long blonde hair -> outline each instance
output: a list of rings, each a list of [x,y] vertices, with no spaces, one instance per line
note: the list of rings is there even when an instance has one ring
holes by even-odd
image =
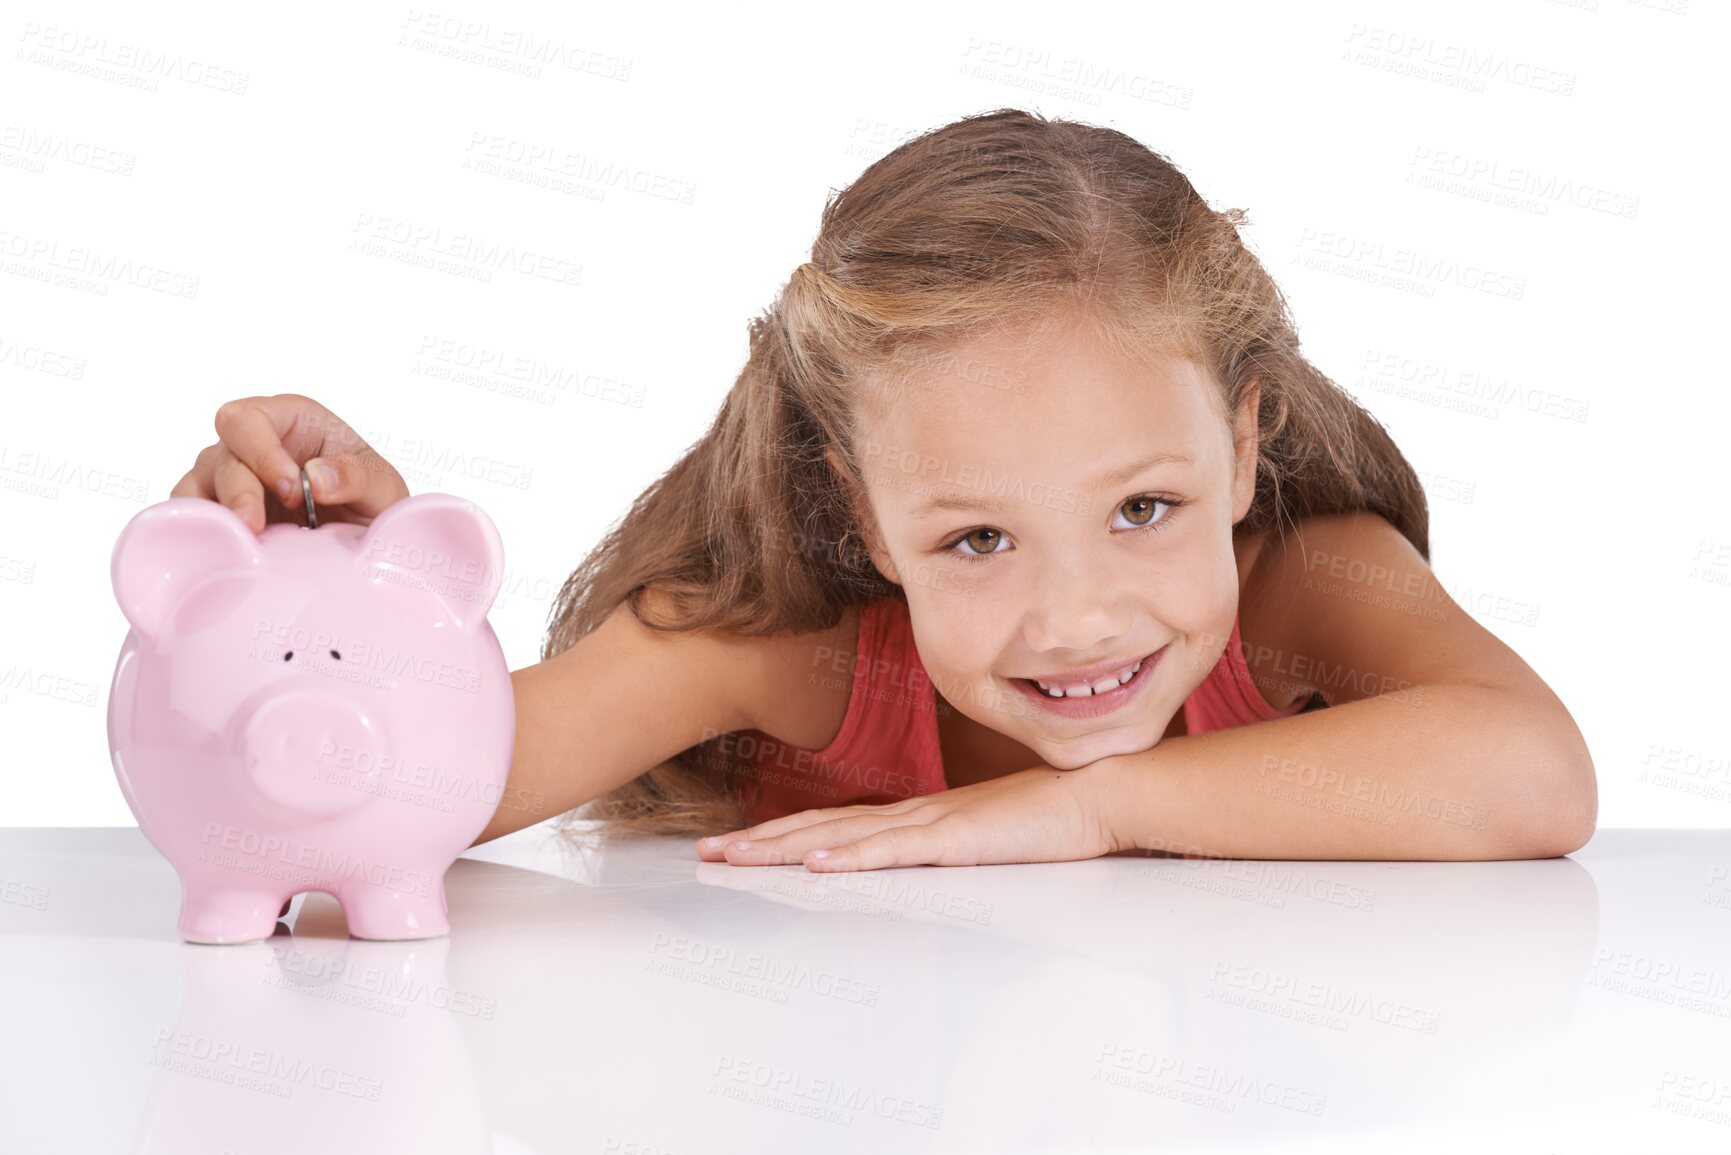
[[[1239,236],[1243,210],[1213,210],[1171,161],[1117,130],[1006,108],[958,120],[906,142],[873,164],[827,203],[809,261],[797,267],[772,306],[749,323],[749,356],[707,432],[640,496],[564,583],[551,612],[543,659],[570,648],[624,601],[647,627],[670,631],[717,627],[752,636],[833,628],[847,606],[902,593],[872,566],[849,494],[865,489],[854,415],[869,401],[867,381],[906,381],[909,368],[962,339],[1033,324],[1068,307],[1097,318],[1102,335],[1122,351],[1172,348],[1195,358],[1219,386],[1223,414],[1235,412],[1250,380],[1259,381],[1259,456],[1253,505],[1234,533],[1280,533],[1304,516],[1367,510],[1382,514],[1429,560],[1427,503],[1414,471],[1379,423],[1304,357],[1281,290]],[[693,835],[742,828],[750,801],[704,742],[564,816],[595,823],[606,834]],[[844,477],[825,458],[833,450]]]

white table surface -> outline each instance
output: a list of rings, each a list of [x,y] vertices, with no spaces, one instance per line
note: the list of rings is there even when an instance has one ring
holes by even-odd
[[[452,934],[407,944],[351,940],[333,898],[305,894],[270,941],[237,946],[184,945],[175,934],[179,882],[137,829],[0,829],[0,1151],[22,1153],[531,1152],[1310,1151],[1731,1152],[1731,831],[1605,830],[1572,858],[1506,863],[1200,862],[1119,855],[1082,862],[826,874],[701,862],[685,839],[589,846],[559,843],[544,824],[472,850],[447,875]]]

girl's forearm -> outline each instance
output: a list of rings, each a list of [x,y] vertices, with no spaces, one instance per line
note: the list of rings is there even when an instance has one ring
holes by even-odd
[[[1591,835],[1596,819],[1596,785],[1592,763],[1578,730],[1565,712],[1512,690],[1451,683],[1345,702],[1316,712],[1165,741],[1141,753],[1104,758],[1077,772],[1095,774],[1120,847],[1235,858],[1361,860],[1480,860],[1554,857],[1578,849]]]
[[[659,634],[640,624],[623,604],[589,633],[557,656],[511,672],[516,722],[512,760],[500,805],[473,845],[482,844],[589,802],[707,738],[752,724],[734,700],[755,683],[750,674],[759,667],[752,639],[736,639],[706,631]]]

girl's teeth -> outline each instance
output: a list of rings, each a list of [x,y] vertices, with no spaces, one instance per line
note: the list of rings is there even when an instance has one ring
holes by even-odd
[[[1083,685],[1064,690],[1048,686],[1044,683],[1035,680],[1036,685],[1046,694],[1053,697],[1079,697],[1108,692],[1129,681],[1140,668],[1143,662],[1139,660],[1133,666],[1101,679],[1091,685]]]

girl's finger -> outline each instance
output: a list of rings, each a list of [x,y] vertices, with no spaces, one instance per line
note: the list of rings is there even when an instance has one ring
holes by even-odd
[[[252,469],[224,447],[212,471],[212,484],[216,500],[236,513],[255,534],[262,532],[266,523],[266,513],[262,483]]]
[[[771,823],[698,839],[696,847],[700,860],[711,861],[727,861],[726,847],[742,842],[749,842],[755,846],[763,844],[766,839],[779,837],[827,820],[817,816],[819,812],[809,811],[789,818],[811,816],[807,822],[790,827],[783,826],[775,830],[770,830]]]
[[[742,840],[761,841],[818,824],[856,815],[901,815],[913,809],[925,800],[915,798],[877,806],[860,805],[806,810],[752,826],[702,838],[697,841],[699,857],[708,860],[721,860],[726,843]]]
[[[803,856],[804,865],[811,872],[828,872],[877,869],[903,865],[958,865],[966,862],[955,857],[955,848],[947,844],[950,834],[937,828],[936,822],[920,825],[902,825],[889,827],[855,841],[827,848],[814,848]]]
[[[400,474],[369,446],[355,452],[316,457],[306,462],[308,477],[316,504],[345,505],[361,516],[371,518],[378,516],[384,509],[409,495],[406,484]]]
[[[761,841],[843,816],[846,812],[843,808],[807,810],[763,823],[699,839],[697,844],[700,855],[707,852],[720,859],[722,847],[731,842],[743,840]]]
[[[850,817],[819,821],[778,835],[760,836],[748,831],[746,837],[727,841],[717,853],[719,857],[735,866],[785,865],[798,863],[808,850],[842,843],[868,832],[883,821],[860,817]],[[861,822],[869,824],[862,829]]]
[[[227,402],[218,408],[215,420],[216,431],[224,448],[247,467],[262,485],[268,487],[286,507],[300,508],[299,464],[284,444],[305,409],[305,400],[295,395],[278,395],[267,397],[250,397]]]
[[[184,496],[215,500],[214,479],[214,467],[222,452],[222,443],[218,441],[201,450],[197,455],[193,466],[171,490],[170,497]]]
[[[197,467],[187,472],[171,490],[168,496],[173,497],[183,496],[215,500],[215,494],[211,484],[212,476],[209,470]]]
[[[936,818],[922,818],[918,813],[897,815],[864,813],[821,822],[766,839],[752,838],[728,843],[722,848],[726,861],[735,865],[781,865],[801,862],[809,851],[843,845],[887,828],[898,828],[902,825],[926,825]],[[926,811],[934,816],[937,811]]]

